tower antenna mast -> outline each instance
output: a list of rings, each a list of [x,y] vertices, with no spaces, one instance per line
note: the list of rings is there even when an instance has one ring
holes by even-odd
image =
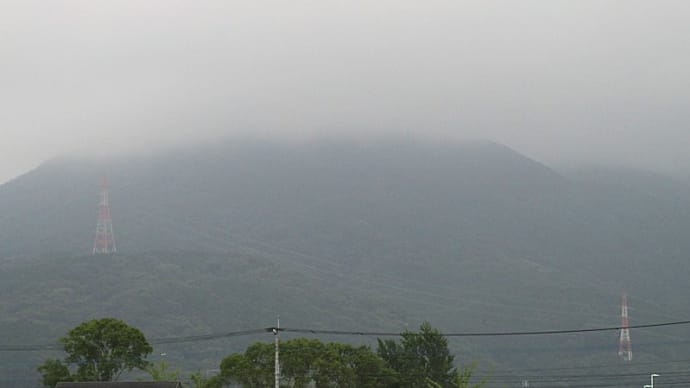
[[[629,328],[628,308],[627,295],[624,293],[621,300],[621,326],[619,342],[619,348],[618,355],[622,357],[626,361],[630,362],[632,359],[632,355],[631,342]]]
[[[98,216],[95,236],[93,246],[93,255],[106,254],[112,254],[117,252],[114,236],[111,216],[110,211],[108,186],[107,177],[104,175],[101,180],[100,191],[100,199],[98,207]]]

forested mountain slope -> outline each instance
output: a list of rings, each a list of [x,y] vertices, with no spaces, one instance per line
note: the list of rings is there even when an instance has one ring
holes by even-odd
[[[103,161],[55,160],[0,187],[0,330],[10,345],[50,342],[82,320],[109,315],[124,319],[154,338],[212,333],[270,326],[278,313],[287,326],[343,330],[401,330],[427,320],[444,331],[493,331],[614,326],[619,323],[618,301],[623,290],[629,294],[633,324],[687,319],[690,231],[690,202],[687,187],[666,177],[623,170],[592,169],[558,173],[503,146],[491,143],[457,144],[422,144],[406,140],[364,145],[338,142],[298,145],[254,143],[226,144],[135,159]],[[616,334],[607,332],[585,336],[452,340],[461,360],[475,359],[502,367],[559,365],[566,360],[580,364],[616,362]],[[686,356],[686,327],[633,332],[638,360],[653,361]],[[100,177],[104,172],[109,176],[112,213],[119,253],[114,256],[90,257]],[[228,351],[237,351],[253,338],[183,344],[163,349],[179,365],[211,369]],[[46,354],[22,353],[22,362],[12,353],[2,353],[21,370]],[[350,338],[370,344],[373,338]]]

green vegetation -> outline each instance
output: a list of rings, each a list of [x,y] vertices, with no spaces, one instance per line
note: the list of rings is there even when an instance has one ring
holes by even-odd
[[[455,386],[459,376],[457,370],[453,364],[454,356],[449,352],[447,339],[436,329],[432,328],[430,324],[425,321],[420,328],[420,332],[405,331],[401,334],[402,340],[398,342],[391,340],[378,340],[378,355],[400,375],[400,388],[408,388],[421,387],[430,382],[445,388]]]
[[[164,360],[160,360],[162,361],[156,363],[154,362],[149,364],[149,365],[146,369],[146,371],[150,376],[153,381],[179,381],[181,376],[179,370],[170,370],[168,363]]]
[[[281,377],[281,387],[307,388],[313,383],[318,387],[381,387],[390,386],[396,377],[392,370],[366,346],[356,347],[341,343],[323,343],[316,339],[296,338],[280,343]],[[221,373],[211,383],[219,387],[223,384],[236,383],[246,388],[259,388],[272,386],[274,381],[274,348],[272,344],[258,342],[249,346],[244,353],[235,353],[223,359],[220,365]]]
[[[368,346],[357,346],[335,342],[324,343],[317,339],[295,338],[280,342],[280,362],[281,386],[288,388],[328,387],[375,388],[410,388],[426,386],[436,388],[466,388],[473,368],[464,368],[461,375],[453,364],[454,357],[450,354],[447,339],[436,329],[426,322],[421,325],[419,332],[403,331],[400,342],[379,339],[377,353]],[[64,362],[50,358],[37,368],[41,372],[43,385],[47,387],[54,387],[58,382],[77,381],[116,381],[122,372],[138,369],[147,371],[154,381],[179,380],[179,371],[169,371],[167,362],[151,363],[145,359],[152,351],[142,332],[118,319],[104,318],[84,322],[71,330],[60,340],[67,355]],[[224,386],[238,384],[245,388],[261,388],[273,385],[275,369],[275,345],[270,343],[254,342],[242,353],[234,353],[224,358],[220,364],[220,374],[210,379],[203,379],[200,373],[193,374],[191,380],[193,386],[203,388],[220,388]],[[76,368],[74,372],[69,370],[73,363]]]
[[[617,325],[620,321],[618,304],[622,290],[628,292],[632,324],[685,319],[690,275],[690,197],[688,187],[667,178],[618,170],[561,174],[496,144],[438,145],[392,142],[373,145],[323,144],[293,146],[279,145],[234,145],[103,164],[80,161],[54,161],[0,187],[0,333],[6,349],[52,342],[80,322],[103,316],[116,316],[141,329],[156,347],[150,360],[160,366],[163,361],[182,376],[210,377],[225,354],[242,351],[255,341],[270,342],[269,334],[172,344],[152,340],[269,327],[277,314],[292,328],[399,332],[429,320],[443,332],[473,332],[591,328]],[[480,368],[503,370],[602,365],[618,362],[615,333],[596,333],[582,335],[492,338],[449,337],[448,347],[458,365],[479,361]],[[688,326],[632,331],[636,363],[689,359]],[[0,387],[24,387],[41,381],[35,367],[47,359],[62,360],[64,353],[49,350],[0,352]],[[113,217],[119,255],[90,257],[100,174],[109,171]],[[375,337],[326,337],[319,339],[375,348]],[[58,362],[45,365],[57,375],[65,371]],[[146,377],[136,372],[123,377],[135,379]]]
[[[400,343],[391,340],[379,341],[378,351],[374,352],[367,346],[356,346],[334,342],[324,343],[317,339],[295,338],[280,343],[281,376],[281,387],[291,388],[324,387],[363,388],[415,388],[424,386],[446,388],[466,388],[473,368],[464,368],[461,375],[453,365],[453,357],[449,351],[446,340],[438,331],[425,322],[418,332],[404,331]],[[249,346],[244,353],[234,353],[223,359],[220,366],[221,373],[206,383],[208,388],[215,388],[230,384],[239,384],[245,388],[260,388],[272,386],[274,381],[274,344],[258,342]],[[473,386],[479,387],[481,383]]]
[[[84,322],[71,330],[60,340],[67,355],[63,362],[55,359],[49,359],[37,368],[42,373],[44,385],[51,387],[61,381],[112,381],[117,380],[121,373],[135,369],[145,369],[149,366],[145,359],[153,350],[140,330],[130,326],[120,320],[111,317]],[[73,373],[69,368],[72,364],[77,368]]]

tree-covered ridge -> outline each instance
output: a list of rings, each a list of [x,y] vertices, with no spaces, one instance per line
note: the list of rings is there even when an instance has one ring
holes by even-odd
[[[565,329],[611,326],[620,323],[619,295],[626,290],[631,302],[631,323],[649,323],[687,318],[690,239],[690,208],[687,187],[666,178],[613,170],[601,173],[561,174],[499,145],[436,145],[393,142],[375,145],[287,145],[224,146],[108,164],[55,161],[0,187],[0,332],[7,346],[49,343],[80,322],[100,316],[118,316],[143,330],[149,338],[195,335],[267,327],[278,314],[293,327],[324,329],[401,331],[428,319],[445,332]],[[603,364],[616,359],[616,339],[603,334],[559,338],[450,340],[451,353],[504,366],[527,367]],[[171,368],[212,369],[227,352],[239,351],[260,338],[238,338],[176,345],[154,351],[154,355],[165,353]],[[681,341],[689,334],[683,327],[632,332],[636,360],[684,359],[688,352]],[[103,170],[108,170],[111,183],[111,203],[119,256],[90,257],[95,224],[98,181]],[[13,387],[17,379],[38,379],[34,366],[56,353],[0,353],[0,385]],[[374,338],[351,338],[353,344],[374,346]]]
[[[432,319],[445,331],[487,331],[598,327],[618,324],[618,290],[594,287],[578,288],[579,274],[560,271],[528,261],[498,260],[487,262],[482,260],[461,262],[445,269],[460,279],[457,283],[434,286],[383,274],[359,272],[337,272],[325,264],[298,265],[294,256],[239,250],[222,256],[192,253],[97,257],[89,256],[7,261],[0,263],[0,284],[4,298],[0,307],[5,312],[0,318],[0,327],[6,335],[6,345],[18,346],[51,343],[80,322],[101,315],[116,315],[142,330],[148,338],[165,338],[269,327],[278,311],[291,327],[364,331],[397,331],[411,323]],[[606,364],[616,359],[616,341],[607,333],[596,333],[588,336],[540,337],[521,340],[489,338],[474,340],[453,339],[449,344],[452,354],[461,356],[461,364],[479,360],[484,365],[561,366],[561,360],[551,356],[564,352],[563,361],[576,359],[577,365]],[[170,345],[154,345],[154,356],[165,352],[167,362],[186,376],[190,371],[214,369],[222,357],[230,351],[238,351],[260,338],[250,336]],[[664,343],[685,336],[685,329],[681,327],[650,331],[634,331],[636,360],[648,362],[666,358],[682,359],[684,347],[653,346],[661,334]],[[34,367],[48,357],[62,358],[61,354],[49,352],[0,352],[2,375],[39,379]],[[631,297],[633,322],[658,322],[652,311],[663,311],[660,304],[649,306],[642,297]],[[352,337],[346,341],[359,345],[375,345],[374,338]],[[441,277],[431,268],[420,273],[433,278]],[[4,386],[22,388],[24,379],[15,383],[5,381]],[[511,273],[495,280],[491,277],[507,269]],[[502,290],[497,294],[490,294],[489,289]]]

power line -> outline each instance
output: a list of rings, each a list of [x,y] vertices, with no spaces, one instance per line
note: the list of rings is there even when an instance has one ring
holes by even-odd
[[[269,327],[237,331],[188,336],[156,338],[149,341],[153,345],[206,341],[225,338],[256,335],[264,333],[271,333],[275,330],[281,332],[320,335],[377,336],[381,337],[400,336],[404,333],[394,332],[352,331],[329,330],[298,328],[285,328]],[[463,332],[440,333],[443,337],[485,337],[508,336],[525,336],[585,333],[620,330],[621,326],[597,328],[562,330],[522,331],[490,332]],[[0,345],[0,352],[27,351],[61,350],[61,345],[53,343],[40,345]],[[629,325],[630,329],[652,328],[683,325],[690,325],[690,320],[635,325]]]
[[[623,367],[620,363],[616,364],[604,364],[584,366],[557,367],[547,368],[509,369],[506,371],[508,372],[520,375],[532,372],[555,371],[582,370],[600,369],[617,368]],[[653,361],[643,362],[636,361],[634,364],[635,367],[643,366],[666,365],[673,363],[689,363],[690,359],[679,359],[677,360]],[[486,371],[490,373],[490,370]]]
[[[173,337],[157,338],[148,341],[151,345],[171,344],[205,341],[223,338],[246,336],[261,334],[271,330],[270,328],[264,328],[260,329],[256,329],[210,334],[189,336]],[[63,349],[61,344],[43,344],[41,345],[18,345],[0,346],[0,352],[25,351],[36,351],[59,350]]]
[[[264,333],[271,329],[252,329],[250,330],[238,331],[212,334],[178,337],[171,337],[154,339],[148,342],[153,345],[168,344],[205,341],[223,338],[254,335]]]
[[[545,335],[584,333],[621,330],[621,326],[609,327],[582,329],[558,330],[526,331],[487,332],[441,333],[444,337],[485,337],[508,336]],[[402,333],[384,332],[348,331],[310,329],[303,329],[281,328],[280,331],[307,334],[342,335],[365,336],[400,336]],[[633,329],[652,328],[670,326],[686,325],[690,324],[690,320],[666,322],[652,324],[632,325],[628,326],[629,329]]]

